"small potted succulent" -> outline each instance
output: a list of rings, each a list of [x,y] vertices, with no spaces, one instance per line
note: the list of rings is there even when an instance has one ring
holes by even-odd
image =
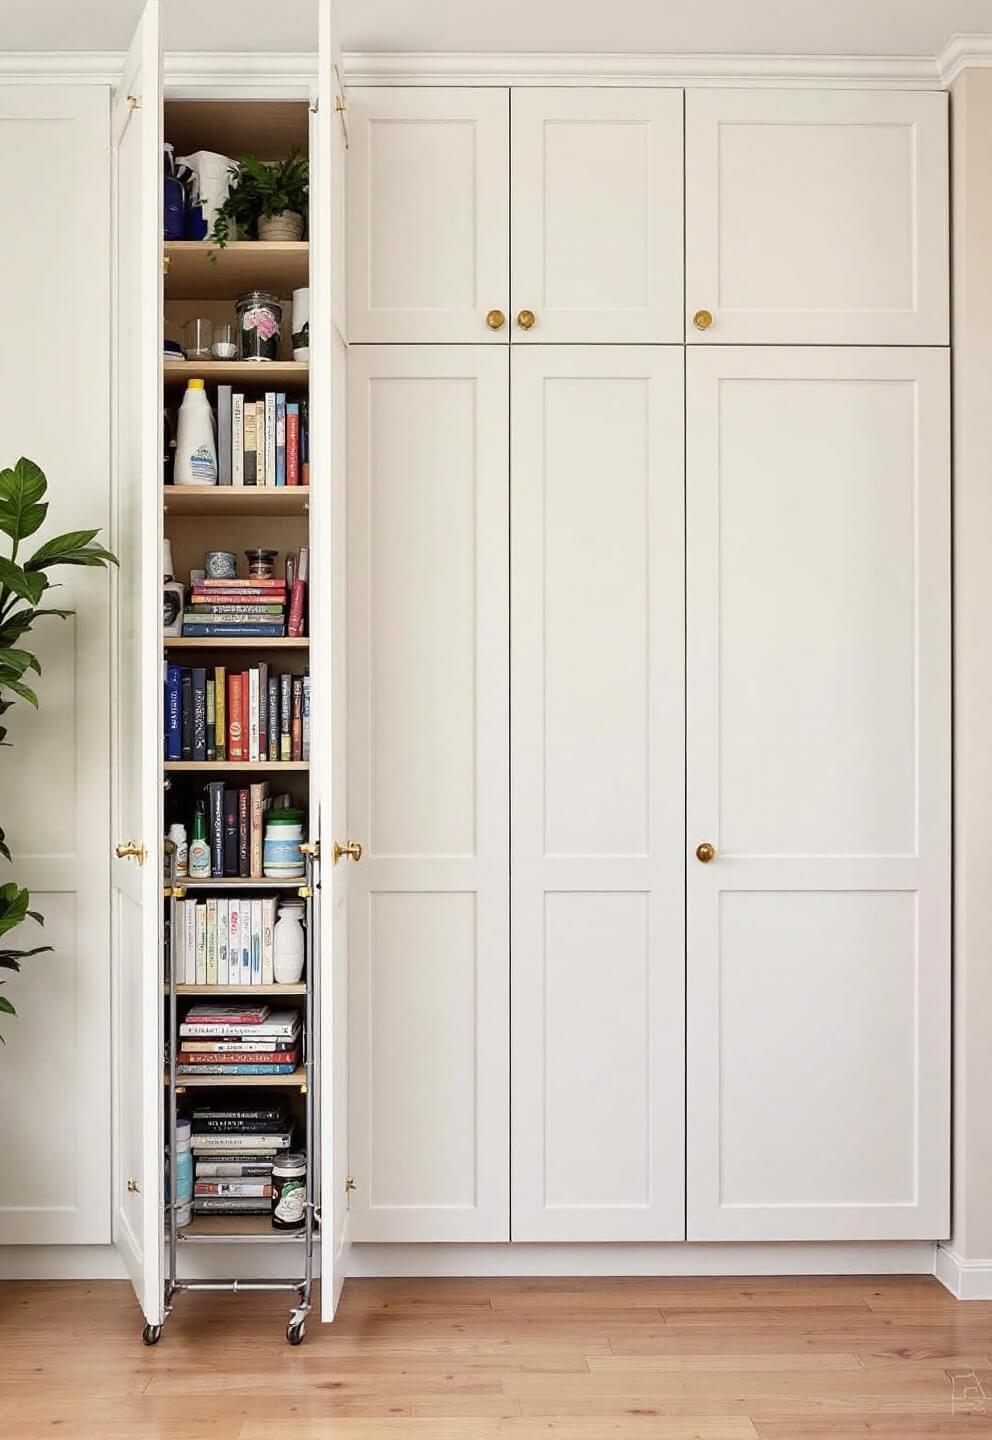
[[[232,182],[228,196],[217,212],[210,238],[220,250],[234,237],[233,231],[245,238],[274,241],[297,241],[303,237],[308,209],[308,161],[295,146],[286,159],[268,164],[251,155],[242,156],[231,168]]]

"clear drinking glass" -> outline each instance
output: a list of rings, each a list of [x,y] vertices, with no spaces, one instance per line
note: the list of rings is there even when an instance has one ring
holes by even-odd
[[[183,348],[187,360],[203,361],[211,359],[211,348],[213,336],[213,328],[211,320],[204,318],[194,318],[186,321],[183,327]]]
[[[212,353],[214,360],[230,360],[235,358],[237,349],[234,326],[229,323],[218,323],[213,328]]]

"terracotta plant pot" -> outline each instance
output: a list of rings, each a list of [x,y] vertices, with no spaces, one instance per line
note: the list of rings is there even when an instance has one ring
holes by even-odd
[[[259,239],[263,241],[299,241],[303,235],[304,223],[303,218],[299,213],[292,211],[286,211],[271,217],[259,217],[258,228]]]

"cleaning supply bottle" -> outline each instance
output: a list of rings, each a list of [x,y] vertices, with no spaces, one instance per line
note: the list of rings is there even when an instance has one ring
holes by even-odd
[[[211,874],[211,854],[208,840],[207,819],[204,803],[198,800],[194,814],[191,838],[188,851],[188,878],[209,878]]]
[[[201,485],[216,485],[218,481],[218,466],[215,424],[213,412],[205,392],[204,379],[190,378],[179,412],[174,475],[174,484],[178,486]]]

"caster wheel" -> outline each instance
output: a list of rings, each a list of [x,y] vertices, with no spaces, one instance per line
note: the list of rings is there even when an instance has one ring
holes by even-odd
[[[142,1341],[147,1346],[152,1346],[158,1343],[162,1332],[162,1327],[159,1325],[154,1325],[146,1324],[142,1333]]]
[[[286,1335],[287,1340],[290,1345],[297,1346],[302,1342],[305,1332],[305,1323],[301,1321],[294,1323],[290,1323],[287,1328]]]

